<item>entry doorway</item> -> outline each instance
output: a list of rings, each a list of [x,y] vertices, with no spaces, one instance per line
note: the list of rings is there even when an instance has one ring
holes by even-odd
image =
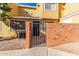
[[[32,36],[39,36],[40,34],[40,21],[33,21],[32,26]]]
[[[46,40],[45,33],[44,35],[41,31],[41,25],[42,21],[38,20],[33,20],[31,24],[32,29],[31,30],[31,35],[32,33],[31,38],[31,47],[44,46],[46,44]],[[42,26],[43,26],[43,25],[42,24]]]

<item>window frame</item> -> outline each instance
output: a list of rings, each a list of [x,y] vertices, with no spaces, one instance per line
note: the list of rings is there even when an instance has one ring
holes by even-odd
[[[44,10],[52,10],[56,10],[57,8],[56,3],[45,3],[44,6]],[[53,8],[49,9],[46,8],[46,4],[55,4],[55,5],[54,9]]]
[[[10,20],[10,30],[11,28],[12,24],[11,26],[11,21],[17,22],[22,23],[20,22],[24,22],[24,26],[25,25],[26,23],[26,21],[24,20]],[[26,28],[26,26],[23,27],[25,28],[24,29],[19,27],[18,28],[18,24],[14,24],[16,25],[16,28],[12,28],[17,31],[20,30],[25,30]]]

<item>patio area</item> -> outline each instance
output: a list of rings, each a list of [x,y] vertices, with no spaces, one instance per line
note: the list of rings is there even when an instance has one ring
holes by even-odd
[[[24,49],[25,47],[25,39],[14,39],[10,40],[6,40],[0,41],[0,51],[7,50],[13,50],[20,49]]]
[[[52,49],[58,50],[69,53],[77,55],[79,55],[79,41],[74,42],[66,43],[60,45],[49,47]]]

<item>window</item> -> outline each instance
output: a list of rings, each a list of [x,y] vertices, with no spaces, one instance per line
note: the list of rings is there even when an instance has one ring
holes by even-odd
[[[46,23],[42,21],[40,25],[40,27],[41,31],[46,32]]]
[[[56,4],[54,3],[46,3],[45,5],[45,9],[50,10],[56,10]]]
[[[19,32],[19,38],[25,38],[26,36],[25,37],[26,33],[25,31],[21,31],[23,32]]]
[[[25,21],[19,21],[11,20],[10,22],[10,26],[16,30],[25,30]]]

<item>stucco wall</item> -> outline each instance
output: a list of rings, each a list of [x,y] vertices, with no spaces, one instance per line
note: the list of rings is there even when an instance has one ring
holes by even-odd
[[[36,16],[41,17],[43,17],[43,12],[44,4],[43,3],[39,3],[37,7],[36,5],[37,9],[36,12]]]
[[[47,23],[47,29],[46,33],[47,39],[47,45],[50,46],[59,45],[65,43],[74,42],[79,41],[79,24],[69,24],[59,23],[61,24],[55,23]]]
[[[78,8],[79,4],[79,3],[66,3],[64,7],[65,8],[64,12],[64,16],[69,14],[77,10],[79,10],[79,6]]]
[[[58,19],[59,15],[59,11],[58,7],[59,7],[57,3],[56,6],[56,10],[45,10],[45,9],[44,5],[45,7],[45,3],[39,3],[39,5],[37,7],[37,15],[40,17],[52,19]]]
[[[19,7],[19,15],[22,16],[36,16],[36,8],[32,8],[24,7]],[[26,14],[26,12],[27,12],[27,13]]]
[[[79,3],[66,3],[64,7],[64,11],[62,16],[60,20],[60,23],[79,23],[79,6],[78,8],[79,4]],[[72,17],[72,15],[73,15],[73,16]],[[64,18],[63,19],[63,17],[64,17]]]
[[[16,3],[8,3],[9,7],[11,8],[11,12],[8,13],[9,15],[14,16],[18,16],[19,14],[19,9]]]
[[[33,13],[30,15],[32,16],[33,16],[45,18],[52,19],[52,20],[55,19],[59,19],[59,10],[60,12],[59,8],[59,4],[56,4],[56,10],[46,10],[44,9],[45,3],[39,3],[38,7],[37,5],[36,8],[29,7],[31,8],[21,6],[17,6],[17,4],[15,3],[9,3],[8,6],[9,4],[10,8],[12,8],[11,12],[7,13],[12,16],[19,16],[17,15],[22,16],[29,16],[29,14],[26,14],[26,11],[29,12]],[[24,10],[25,8],[26,10],[27,11]]]

